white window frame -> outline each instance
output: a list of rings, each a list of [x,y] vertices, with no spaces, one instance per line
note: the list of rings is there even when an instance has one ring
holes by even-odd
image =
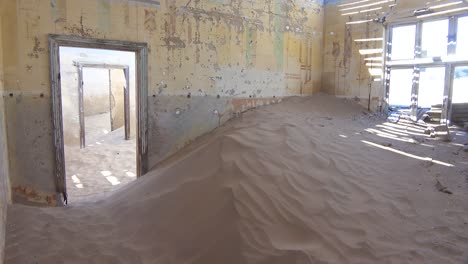
[[[387,110],[389,106],[390,82],[391,69],[414,68],[414,74],[411,103],[411,116],[415,121],[418,105],[419,81],[419,72],[421,68],[445,67],[445,81],[443,103],[443,107],[441,119],[441,124],[450,124],[451,111],[452,105],[452,88],[454,76],[454,67],[461,65],[468,65],[468,60],[456,59],[457,40],[457,26],[459,18],[468,16],[468,14],[461,14],[448,17],[442,17],[431,19],[401,23],[393,23],[387,26],[385,32],[384,72],[385,76],[383,83]],[[422,25],[426,22],[435,21],[449,19],[449,35],[447,38],[447,56],[442,57],[429,57],[423,58],[421,55],[422,33]],[[391,60],[393,28],[407,25],[416,25],[415,44],[415,55],[413,60]]]

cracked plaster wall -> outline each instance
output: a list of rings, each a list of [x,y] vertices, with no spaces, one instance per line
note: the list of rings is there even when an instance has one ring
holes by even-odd
[[[106,39],[123,40],[148,43],[149,51],[149,98],[149,158],[151,166],[166,158],[195,138],[215,128],[238,113],[257,106],[277,102],[281,97],[311,94],[320,91],[322,75],[322,39],[324,10],[320,3],[307,0],[272,0],[260,1],[220,0],[164,0],[160,2],[149,0],[130,1],[122,0],[85,0],[77,1],[55,0],[18,0],[1,2],[2,25],[4,56],[4,93],[8,139],[9,171],[14,202],[56,204],[54,170],[55,166],[47,37],[51,33]]]

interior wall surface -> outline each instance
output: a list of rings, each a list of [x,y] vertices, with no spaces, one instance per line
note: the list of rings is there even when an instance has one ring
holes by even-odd
[[[124,88],[126,85],[126,81],[124,71],[121,69],[112,69],[109,76],[111,81],[110,86],[111,86],[110,91],[110,99],[111,123],[111,127],[112,131],[125,126],[125,97]],[[131,114],[132,118],[135,113]]]
[[[3,47],[3,33],[2,28],[3,14],[4,13],[0,12],[0,96],[0,164],[0,263],[3,263],[4,258],[5,236],[5,230],[7,210],[7,205],[10,199],[9,194],[8,175],[8,171],[9,165],[7,147],[6,124],[5,120],[4,93],[4,81]],[[0,8],[3,6],[0,4]]]
[[[11,182],[14,201],[43,203],[54,205],[57,201],[54,173],[55,162],[49,68],[48,34],[62,34],[94,38],[144,42],[148,44],[149,54],[148,61],[149,163],[150,167],[166,158],[200,135],[210,131],[238,113],[257,106],[277,102],[282,97],[294,95],[305,95],[320,91],[322,76],[322,62],[323,2],[306,0],[272,0],[266,1],[210,0],[191,1],[185,0],[86,0],[78,1],[56,0],[17,0],[13,1],[3,1],[5,15],[3,29],[8,38],[3,40],[5,51],[5,90],[9,95],[6,99]]]
[[[440,1],[434,0],[411,0],[381,1],[373,0],[359,4],[348,5],[358,0],[329,0],[325,6],[324,31],[323,92],[341,97],[353,98],[359,101],[363,106],[368,107],[373,111],[379,111],[385,104],[385,95],[383,80],[382,60],[373,60],[377,58],[383,58],[384,48],[384,43],[383,39],[385,34],[384,24],[408,21],[408,17],[413,15],[414,10],[434,5]],[[385,16],[387,21],[372,21]],[[371,5],[362,8],[352,9],[361,5]],[[374,41],[362,41],[360,40],[381,39]],[[378,9],[368,12],[359,12],[373,9]],[[356,22],[370,20],[364,23]],[[405,17],[400,21],[399,17]]]
[[[110,112],[110,107],[108,102],[110,97],[110,91],[109,70],[105,69],[83,68],[83,80],[84,84],[83,91],[83,96],[84,116],[91,116],[105,113]]]

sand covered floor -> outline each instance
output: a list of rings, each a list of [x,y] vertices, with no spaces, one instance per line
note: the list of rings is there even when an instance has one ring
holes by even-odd
[[[282,103],[248,112],[197,141],[141,178],[93,202],[76,203],[64,208],[37,208],[15,205],[9,207],[7,229],[6,263],[159,263],[240,264],[249,263],[272,264],[341,263],[468,263],[468,155],[460,144],[468,142],[466,134],[454,131],[455,139],[449,143],[430,138],[416,125],[387,123],[384,119],[367,114],[353,102],[325,96],[316,96],[309,98],[291,98]]]
[[[90,124],[86,128],[86,148],[80,149],[80,146],[65,146],[65,156],[66,166],[68,202],[71,203],[88,199],[94,199],[94,195],[112,191],[136,179],[136,140],[135,135],[126,141],[124,127],[110,131],[109,113],[99,115],[86,117],[86,121]]]

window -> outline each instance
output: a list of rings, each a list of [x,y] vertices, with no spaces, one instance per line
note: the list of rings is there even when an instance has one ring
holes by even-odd
[[[427,22],[422,23],[422,40],[421,57],[438,57],[447,55],[448,36],[449,24],[449,19],[444,19],[446,20],[442,20]]]
[[[458,19],[457,34],[457,47],[456,52],[457,56],[462,57],[463,57],[468,60],[468,16],[466,16]]]
[[[413,81],[413,68],[409,69],[395,69],[391,71],[390,80],[390,90],[389,103],[391,106],[408,107],[411,105],[411,97]]]
[[[468,103],[468,66],[463,66],[465,67],[457,67],[455,68],[453,88],[452,102],[455,104],[460,103]]]
[[[435,107],[441,108],[443,103],[443,99],[445,83],[445,67],[436,67],[432,68],[421,68],[420,71],[419,85],[418,100],[418,107],[424,108],[428,108]]]
[[[391,59],[396,60],[413,59],[414,57],[415,38],[416,30],[416,25],[410,25],[404,26],[394,27],[392,32],[392,50]]]
[[[468,14],[442,19],[416,22],[412,24],[400,25],[390,27],[388,49],[389,53],[387,57],[385,73],[389,73],[386,84],[388,95],[388,102],[391,110],[395,108],[411,108],[411,113],[413,118],[420,117],[423,112],[427,114],[424,121],[437,123],[451,121],[455,122],[468,103]],[[450,112],[452,116],[446,118]],[[417,108],[423,109],[420,112]],[[446,98],[447,94],[451,98]]]

